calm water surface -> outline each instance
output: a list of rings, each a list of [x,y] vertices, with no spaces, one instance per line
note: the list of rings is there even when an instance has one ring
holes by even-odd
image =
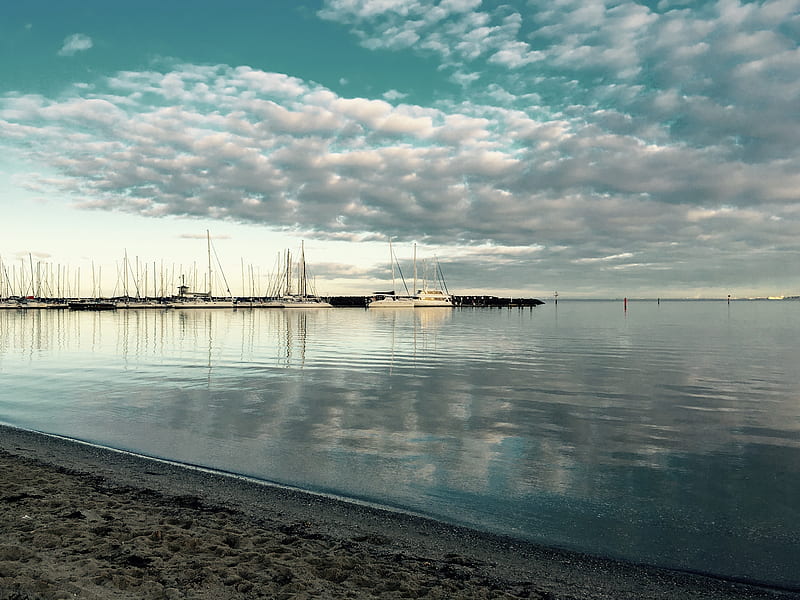
[[[638,302],[623,310],[620,302],[563,302],[531,310],[449,309],[396,310],[135,310],[111,312],[0,311],[0,421],[124,449],[410,510],[436,518],[543,543],[636,561],[794,586],[800,585],[800,368],[800,302]]]

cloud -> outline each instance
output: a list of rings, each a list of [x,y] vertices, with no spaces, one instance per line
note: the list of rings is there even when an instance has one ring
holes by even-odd
[[[388,101],[391,102],[404,99],[409,95],[407,94],[393,89],[388,91],[383,94],[383,98]]]
[[[478,95],[488,84],[515,92],[516,99],[533,90],[566,105],[597,105],[620,108],[643,118],[656,118],[667,115],[650,114],[649,102],[672,92],[684,97],[690,110],[669,114],[671,121],[684,132],[708,132],[693,105],[708,105],[729,130],[772,122],[798,100],[798,78],[793,74],[798,52],[796,42],[800,12],[799,0],[784,0],[760,3],[742,3],[737,0],[719,0],[687,8],[683,2],[663,3],[654,8],[636,2],[607,3],[602,0],[535,0],[498,5],[476,2],[455,4],[418,0],[403,3],[401,11],[395,3],[366,3],[341,0],[327,0],[319,16],[349,27],[366,47],[436,55],[450,78]],[[777,108],[771,118],[752,119],[744,113],[763,103]],[[739,137],[756,145],[773,132],[753,131]]]
[[[77,33],[66,37],[61,48],[58,52],[58,56],[72,56],[78,52],[82,52],[92,48],[93,44],[92,40],[88,35]]]
[[[744,163],[732,147],[693,147],[659,129],[660,143],[643,141],[645,125],[614,111],[582,112],[579,117],[547,118],[512,109],[467,103],[445,109],[407,105],[394,106],[382,100],[340,97],[327,89],[291,78],[239,68],[188,66],[165,73],[120,73],[88,92],[85,87],[58,99],[13,95],[3,98],[0,127],[6,146],[62,174],[58,177],[30,175],[29,185],[71,194],[82,206],[150,215],[202,216],[314,231],[320,236],[385,234],[440,243],[567,246],[583,248],[576,259],[636,252],[650,262],[648,247],[676,239],[689,244],[719,227],[718,219],[698,219],[696,215],[724,204],[748,217],[728,222],[723,238],[745,233],[744,223],[754,225],[749,237],[794,230],[799,216],[792,210],[800,181],[790,157]],[[792,245],[791,235],[781,235],[782,241]]]
[[[632,258],[635,254],[628,252],[607,256],[597,257],[589,257],[585,258],[575,259],[574,263],[593,263],[615,261],[622,259]]]
[[[462,64],[466,61],[492,57],[496,62],[516,66],[536,60],[537,54],[529,51],[526,43],[516,38],[521,22],[521,16],[516,12],[495,17],[480,9],[481,1],[461,0],[436,3],[425,0],[366,2],[358,0],[328,0],[318,14],[323,18],[348,25],[364,46],[371,49],[401,50],[411,48],[439,55],[447,60]]]

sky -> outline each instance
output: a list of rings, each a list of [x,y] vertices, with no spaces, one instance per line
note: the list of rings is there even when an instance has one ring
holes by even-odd
[[[5,273],[17,283],[46,272],[108,294],[119,287],[121,265],[140,264],[155,272],[202,270],[207,262],[207,230],[221,271],[235,295],[267,284],[281,250],[303,248],[318,294],[362,296],[391,285],[388,239],[408,280],[416,247],[420,274],[437,260],[451,293],[552,298],[623,297],[740,297],[800,295],[800,0],[641,0],[270,0],[184,1],[30,0],[4,3],[0,13],[0,255]]]

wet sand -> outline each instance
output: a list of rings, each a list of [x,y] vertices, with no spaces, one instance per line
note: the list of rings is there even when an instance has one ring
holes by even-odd
[[[748,585],[704,576],[647,567],[536,546],[403,514],[102,449],[58,438],[0,426],[0,600],[71,598],[103,599],[244,598],[310,599],[315,598],[380,598],[483,599],[487,598],[664,600],[773,599],[800,598],[800,593]]]

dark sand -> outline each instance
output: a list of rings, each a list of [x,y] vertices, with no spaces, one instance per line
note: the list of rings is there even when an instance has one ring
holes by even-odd
[[[522,598],[545,599],[800,599],[800,594],[553,550],[414,517],[146,459],[64,440],[0,426],[0,599],[67,598],[110,599],[205,598],[212,599],[255,598]]]

